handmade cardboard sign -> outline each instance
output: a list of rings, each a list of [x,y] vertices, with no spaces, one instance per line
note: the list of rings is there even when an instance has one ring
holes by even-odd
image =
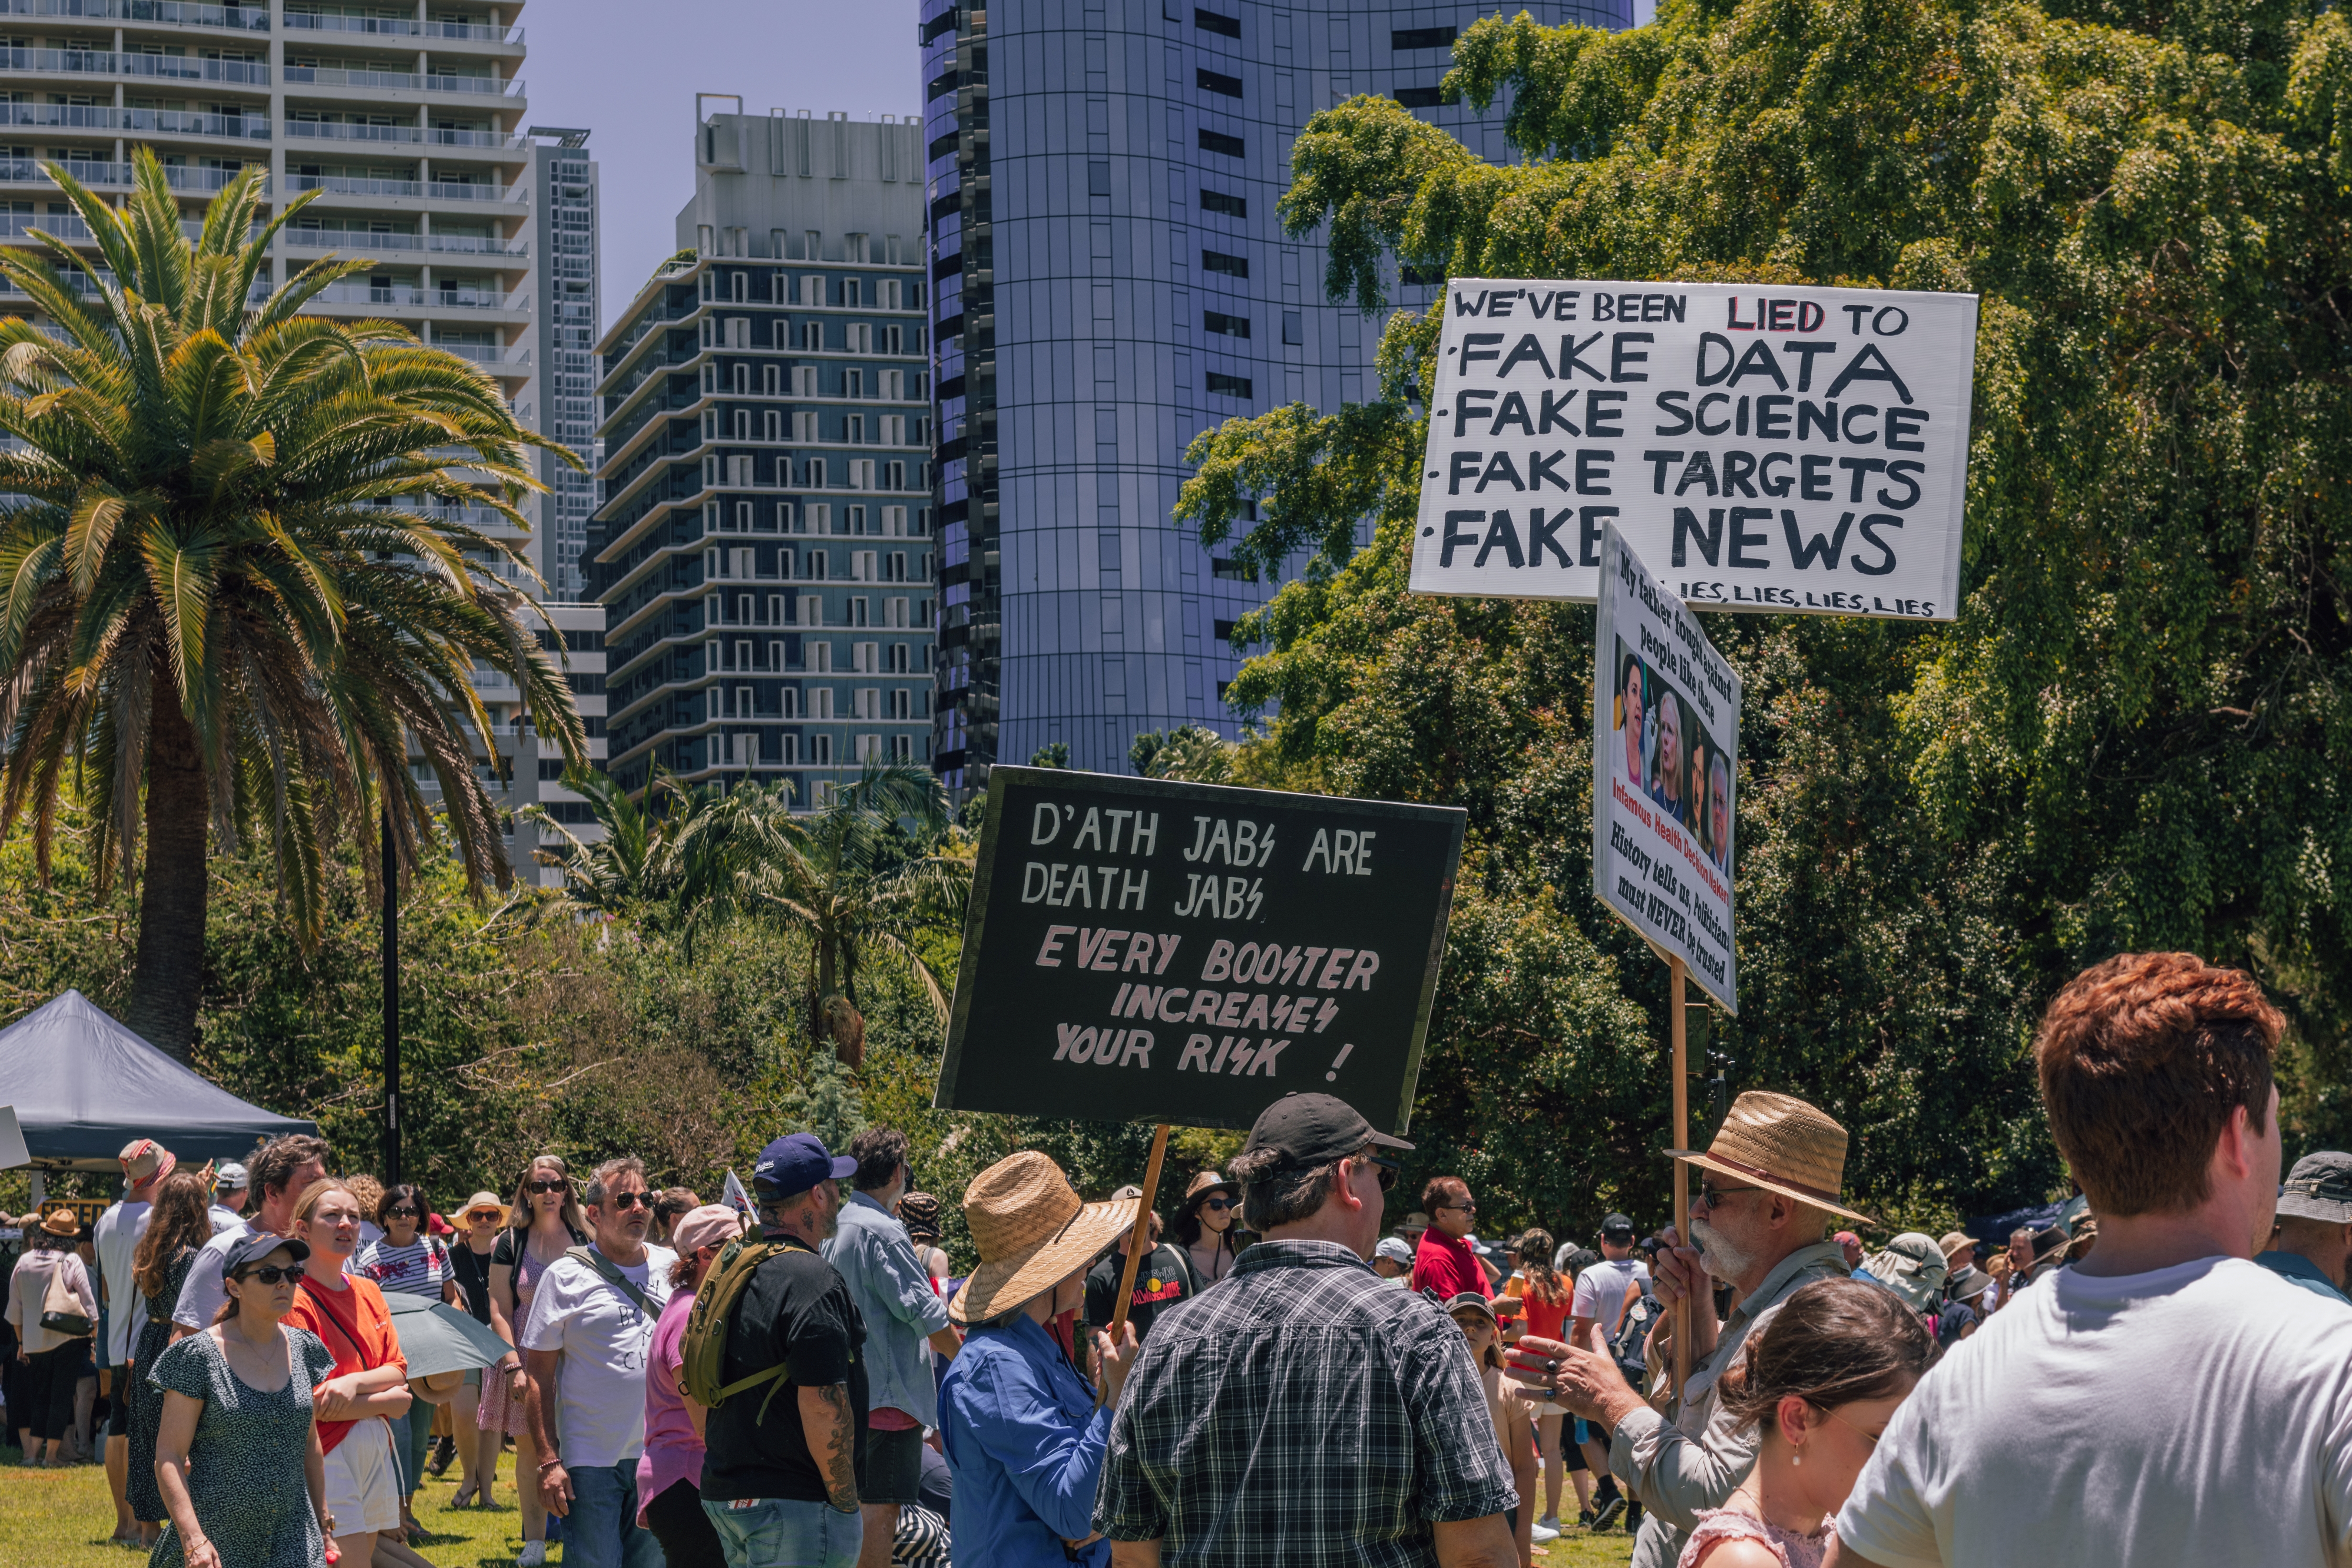
[[[1592,601],[1600,589],[1603,530],[1613,523],[1677,597],[1696,607],[1950,620],[1957,613],[1978,300],[1974,295],[1785,286],[1464,279],[1448,283],[1410,583],[1420,593]]]
[[[1604,526],[1594,678],[1594,885],[1596,895],[1670,959],[1680,957],[1698,984],[1729,1013],[1738,1014],[1732,885],[1741,679],[1709,643],[1696,617],[1653,576],[1613,526]]]
[[[1439,968],[1466,814],[1457,809],[1001,765],[993,769],[936,1104],[942,1109],[1241,1129],[1288,1090],[1335,1093],[1383,1131],[1405,1131]]]

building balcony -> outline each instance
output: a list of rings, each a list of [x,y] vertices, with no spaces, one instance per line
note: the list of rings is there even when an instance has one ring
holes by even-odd
[[[527,198],[529,188],[526,184],[458,184],[367,178],[358,176],[291,174],[287,177],[289,193],[317,190],[331,195],[483,202],[520,201]]]
[[[289,228],[281,231],[280,240],[296,247],[324,250],[484,256],[520,259],[529,256],[528,240],[410,233],[381,233],[362,230],[322,228],[304,229]]]
[[[288,139],[321,140],[346,142],[421,143],[425,133],[415,125],[382,125],[289,119],[285,125]]]
[[[114,57],[120,75],[133,78],[227,83],[266,88],[270,82],[270,67],[264,62],[226,60],[181,55],[147,54],[127,51]]]
[[[521,47],[525,40],[522,27],[503,28],[486,25],[443,21],[419,22],[412,17],[349,16],[289,11],[285,15],[286,30],[414,37]]]
[[[6,0],[0,4],[0,15],[118,21],[137,25],[194,26],[246,32],[268,32],[269,16],[267,7],[240,7],[189,3],[185,0]]]
[[[424,288],[401,283],[390,286],[352,283],[331,284],[315,298],[321,303],[342,305],[352,304],[436,311],[464,310],[524,311],[529,308],[529,295],[520,290],[504,292],[469,289]]]
[[[520,97],[524,95],[524,82],[518,78],[469,77],[378,71],[322,67],[286,66],[283,79],[286,85],[355,89],[366,90],[407,90],[495,97]]]
[[[118,109],[109,106],[0,102],[0,125],[104,132],[122,132],[268,141],[272,133],[267,114],[232,115],[143,109]]]

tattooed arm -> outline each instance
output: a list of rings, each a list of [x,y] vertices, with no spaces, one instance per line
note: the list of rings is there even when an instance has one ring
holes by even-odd
[[[854,1463],[856,1419],[845,1384],[799,1387],[796,1394],[809,1451],[824,1474],[830,1506],[844,1512],[855,1512],[860,1504]]]

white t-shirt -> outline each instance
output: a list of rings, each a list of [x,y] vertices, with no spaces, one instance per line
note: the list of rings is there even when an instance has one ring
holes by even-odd
[[[2291,1284],[2247,1259],[2209,1258],[2137,1276],[2100,1277],[2069,1268],[2038,1283],[1948,1352],[1895,1414],[1835,1523],[1843,1544],[1885,1568],[1939,1568],[2013,1563],[2023,1541],[2034,1561],[2081,1568],[2151,1563],[2352,1563],[2352,1310]]]
[[[93,1227],[93,1248],[105,1290],[106,1335],[102,1352],[103,1364],[119,1365],[130,1359],[145,1318],[143,1300],[133,1280],[133,1262],[136,1247],[146,1228],[152,1210],[150,1202],[125,1200],[105,1209]]]
[[[229,1300],[223,1278],[226,1253],[236,1242],[255,1232],[256,1227],[241,1221],[235,1228],[216,1232],[193,1259],[173,1315],[174,1323],[194,1331],[210,1327],[218,1312]]]
[[[215,1235],[248,1224],[244,1215],[216,1204],[209,1206],[209,1215],[212,1231]]]
[[[1593,1319],[1606,1334],[1615,1333],[1629,1295],[1651,1280],[1646,1264],[1636,1258],[1604,1260],[1590,1267],[1576,1277],[1570,1317]]]
[[[591,1267],[565,1256],[549,1266],[539,1280],[520,1340],[524,1350],[559,1351],[557,1443],[567,1468],[606,1468],[633,1460],[643,1451],[647,1352],[657,1317],[671,1294],[668,1275],[677,1255],[666,1247],[647,1246],[646,1261],[634,1268],[614,1265],[646,1298],[653,1310],[645,1313]]]

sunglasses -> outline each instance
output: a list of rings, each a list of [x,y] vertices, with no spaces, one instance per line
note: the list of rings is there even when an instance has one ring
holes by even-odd
[[[1711,1209],[1719,1206],[1726,1198],[1741,1194],[1763,1190],[1754,1185],[1725,1189],[1717,1187],[1711,1183],[1702,1182],[1696,1198],[1696,1204]]]
[[[268,1286],[296,1283],[302,1278],[304,1270],[300,1265],[281,1266],[264,1266],[242,1271],[236,1277],[241,1281],[257,1280]]]
[[[1223,1211],[1231,1208],[1231,1200],[1223,1197],[1213,1197],[1203,1200],[1202,1207]]]
[[[537,1180],[525,1184],[524,1190],[531,1194],[543,1194],[568,1190],[568,1180],[562,1178]]]
[[[1478,1211],[1477,1205],[1474,1202],[1459,1204],[1441,1204],[1433,1206],[1440,1211],[1451,1210],[1475,1215]]]
[[[419,1210],[413,1206],[394,1208],[386,1211],[386,1218],[405,1218],[412,1219],[419,1217]]]
[[[616,1209],[625,1210],[641,1206],[649,1211],[653,1208],[656,1201],[656,1194],[646,1192],[619,1192],[607,1194],[605,1202]]]
[[[1369,1152],[1356,1157],[1360,1160],[1367,1161],[1376,1167],[1378,1186],[1383,1193],[1392,1190],[1401,1173],[1401,1163]]]

